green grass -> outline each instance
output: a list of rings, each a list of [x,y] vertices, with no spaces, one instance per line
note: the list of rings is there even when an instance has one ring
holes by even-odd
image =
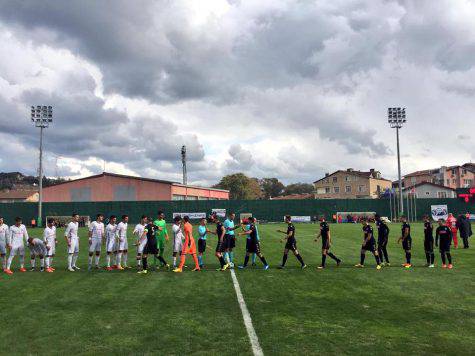
[[[374,268],[374,258],[368,254],[366,269],[356,269],[352,267],[358,260],[362,237],[360,225],[331,225],[334,243],[333,252],[344,260],[343,266],[338,269],[330,258],[327,269],[322,271],[314,269],[320,262],[320,245],[313,242],[316,225],[296,225],[298,246],[309,268],[301,271],[295,257],[289,256],[288,269],[262,271],[259,259],[257,267],[236,273],[264,354],[472,354],[475,343],[475,254],[474,250],[453,250],[455,268],[451,270],[425,268],[421,224],[413,224],[413,269],[405,270],[399,267],[403,260],[403,250],[396,243],[400,225],[391,226],[389,251],[393,266],[379,271]],[[176,354],[252,354],[229,272],[216,272],[217,262],[213,256],[215,237],[211,237],[205,261],[207,269],[200,273],[185,272],[180,275],[161,270],[145,276],[137,275],[135,270],[87,273],[86,230],[81,231],[82,243],[79,264],[83,269],[76,273],[65,272],[66,260],[62,229],[58,234],[60,242],[55,263],[57,270],[54,274],[34,272],[0,275],[0,300],[2,319],[0,330],[0,354]],[[280,264],[283,247],[275,230],[284,226],[270,224],[260,226],[263,252],[273,268]],[[236,250],[237,261],[242,262],[244,243],[240,241]],[[39,236],[40,230],[30,230],[30,235]],[[169,243],[166,258],[171,260]],[[440,267],[440,256],[436,255],[436,262]],[[131,255],[128,261],[135,263]]]

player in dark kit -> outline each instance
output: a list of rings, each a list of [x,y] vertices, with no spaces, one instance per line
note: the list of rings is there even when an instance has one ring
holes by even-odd
[[[401,229],[401,236],[397,241],[399,244],[402,240],[402,246],[405,252],[406,261],[407,262],[401,265],[406,268],[410,268],[412,266],[411,263],[411,253],[412,245],[411,228],[409,224],[407,223],[407,219],[404,215],[401,218],[402,224],[403,222]]]
[[[376,213],[375,219],[378,230],[378,254],[380,258],[382,265],[386,266],[390,266],[390,264],[388,256],[387,247],[389,236],[389,228],[385,221],[382,220],[380,216]]]
[[[364,266],[365,255],[366,251],[370,251],[374,255],[376,262],[378,271],[381,268],[380,259],[377,251],[375,246],[376,242],[374,238],[373,229],[366,219],[362,219],[364,238],[363,243],[361,248],[360,259],[360,263],[355,265],[355,267],[363,268]]]
[[[155,256],[158,255],[158,249],[157,245],[156,234],[158,227],[151,221],[149,221],[145,228],[141,237],[139,243],[145,239],[146,239],[146,244],[143,250],[142,257],[142,270],[137,273],[144,274],[148,273],[148,255],[150,254]]]
[[[225,238],[226,230],[223,225],[219,220],[217,214],[213,214],[211,218],[216,224],[216,232],[213,234],[216,234],[218,239],[215,254],[219,261],[221,266],[220,271],[225,271],[230,266],[226,262],[223,255],[226,249],[224,238]]]
[[[240,235],[249,235],[250,237],[246,245],[246,254],[245,259],[243,265],[237,267],[240,269],[243,269],[247,267],[249,260],[251,254],[256,254],[261,260],[264,265],[265,270],[269,269],[269,266],[265,258],[262,253],[260,248],[260,244],[258,234],[258,229],[256,225],[256,220],[254,217],[248,218],[249,229],[239,234]]]
[[[291,216],[286,214],[285,221],[288,224],[287,231],[278,230],[276,231],[286,235],[285,239],[286,243],[284,250],[283,258],[282,263],[278,268],[282,270],[285,266],[288,256],[288,252],[291,250],[297,259],[301,264],[301,268],[303,269],[307,267],[297,249],[297,245],[295,237],[295,227],[291,221]]]
[[[434,247],[433,228],[432,224],[430,220],[429,216],[425,215],[423,219],[424,223],[424,248],[427,262],[426,266],[432,268],[434,268]]]
[[[320,226],[320,231],[315,240],[316,243],[321,236],[322,240],[322,260],[321,265],[316,268],[321,269],[325,268],[326,257],[327,255],[331,258],[336,261],[338,267],[342,261],[331,252],[329,251],[331,247],[331,237],[330,230],[329,226],[324,217],[319,220],[321,221]]]
[[[452,239],[452,232],[450,228],[446,224],[444,219],[440,219],[438,222],[439,225],[436,230],[436,241],[435,239],[436,246],[439,246],[439,250],[441,255],[442,263],[442,268],[447,268],[451,269],[453,268],[451,255],[450,250]],[[446,262],[448,261],[448,267]]]

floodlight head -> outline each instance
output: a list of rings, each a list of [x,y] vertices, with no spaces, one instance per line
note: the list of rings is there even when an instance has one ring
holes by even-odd
[[[391,107],[393,108],[388,108],[388,124],[389,122],[391,128],[402,128],[403,123],[407,122],[406,121],[406,117],[405,108],[397,107]]]
[[[49,123],[53,123],[53,110],[52,106],[48,106],[44,105],[43,106],[37,105],[39,106],[31,106],[31,121],[34,122],[36,127],[45,128],[49,127]]]

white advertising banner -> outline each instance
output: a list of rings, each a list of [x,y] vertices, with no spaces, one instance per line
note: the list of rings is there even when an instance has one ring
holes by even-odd
[[[174,217],[179,216],[183,218],[184,216],[188,216],[191,219],[197,219],[206,218],[206,213],[204,212],[196,212],[190,213],[187,212],[183,213],[173,213],[173,218],[176,218]]]
[[[292,222],[301,223],[310,223],[311,221],[311,217],[309,216],[291,216]],[[284,221],[285,221],[285,216],[283,217]]]
[[[226,215],[226,209],[212,209],[212,214],[216,213],[217,216],[221,217],[225,217]]]
[[[445,221],[448,217],[448,210],[447,205],[431,205],[431,213],[433,220],[437,221],[440,219],[445,219]]]

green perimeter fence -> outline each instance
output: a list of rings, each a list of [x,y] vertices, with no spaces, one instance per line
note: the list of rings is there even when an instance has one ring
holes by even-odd
[[[389,199],[333,199],[329,200],[252,200],[242,201],[232,200],[226,201],[220,200],[198,201],[148,201],[94,202],[43,203],[43,222],[47,216],[68,216],[75,212],[81,215],[90,216],[92,220],[98,212],[103,213],[107,216],[113,214],[119,216],[123,214],[129,215],[131,222],[137,222],[142,214],[155,217],[158,210],[164,211],[169,222],[173,213],[196,213],[203,212],[209,214],[212,209],[223,209],[237,213],[251,213],[258,219],[277,222],[282,221],[285,214],[296,216],[317,216],[324,215],[329,219],[337,212],[356,212],[373,211],[385,216],[391,217]],[[460,199],[418,199],[416,205],[416,216],[419,221],[424,214],[430,214],[431,205],[447,205],[449,211],[455,215],[468,212],[475,213],[475,202],[471,201],[467,203]],[[0,203],[0,216],[3,216],[8,224],[12,224],[15,217],[20,215],[26,223],[37,218],[37,203]]]

